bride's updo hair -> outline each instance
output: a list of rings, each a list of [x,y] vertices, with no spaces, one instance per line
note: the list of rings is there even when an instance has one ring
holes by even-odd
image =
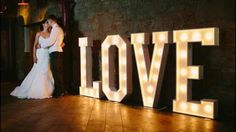
[[[47,19],[45,19],[41,21],[40,24],[40,31],[44,30],[43,29],[43,24],[47,22]],[[52,31],[51,30],[51,27],[48,27],[48,32]]]
[[[47,20],[47,19],[45,19],[41,21],[40,24],[40,29],[42,32],[43,28],[43,24],[48,21]]]

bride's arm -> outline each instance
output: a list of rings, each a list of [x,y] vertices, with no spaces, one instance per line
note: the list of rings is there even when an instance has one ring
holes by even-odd
[[[59,28],[57,26],[54,30],[53,28],[50,34],[49,38],[48,38],[44,40],[45,42],[40,45],[42,48],[47,48],[55,44],[56,41],[59,34],[61,34],[61,32]]]
[[[34,63],[38,63],[37,62],[36,50],[38,45],[38,41],[40,34],[38,31],[37,34],[36,34],[33,48],[33,57]]]

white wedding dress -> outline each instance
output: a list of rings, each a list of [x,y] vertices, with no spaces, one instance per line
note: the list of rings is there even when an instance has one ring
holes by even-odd
[[[49,58],[49,53],[48,49],[41,48],[36,50],[37,62],[36,64],[35,62],[31,70],[23,81],[20,86],[16,87],[11,93],[10,95],[15,96],[19,98],[40,99],[53,97],[52,96],[52,95],[54,88],[54,81],[50,67]],[[41,35],[39,38],[39,44],[41,44],[45,41],[42,40],[44,39]]]

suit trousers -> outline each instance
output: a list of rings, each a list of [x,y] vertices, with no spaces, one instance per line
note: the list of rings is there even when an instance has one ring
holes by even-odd
[[[65,92],[64,84],[64,80],[63,75],[64,74],[63,69],[64,68],[63,65],[63,52],[53,52],[49,54],[50,56],[50,61],[51,69],[54,80],[54,84],[55,88],[53,94],[53,96],[59,96],[63,93]]]

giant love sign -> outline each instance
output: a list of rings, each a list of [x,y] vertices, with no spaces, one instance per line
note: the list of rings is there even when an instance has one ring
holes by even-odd
[[[97,98],[103,97],[104,95],[111,101],[119,102],[132,93],[132,63],[131,58],[132,52],[131,47],[133,44],[134,49],[140,85],[143,103],[144,107],[153,107],[157,105],[160,92],[166,64],[169,45],[175,43],[176,45],[176,98],[173,102],[173,111],[180,113],[204,117],[213,119],[217,117],[217,100],[209,99],[204,99],[200,101],[192,101],[191,79],[203,79],[203,66],[192,66],[192,49],[188,42],[201,42],[202,46],[219,46],[219,29],[214,27],[212,28],[191,29],[185,30],[180,30],[157,32],[152,32],[152,44],[154,44],[154,49],[152,57],[150,61],[148,46],[150,43],[150,35],[147,33],[135,33],[131,34],[131,44],[126,37],[119,35],[108,35],[101,45],[102,59],[102,81],[92,81],[92,39],[85,37],[79,38],[79,42],[81,62],[81,79],[80,94],[86,96]],[[114,61],[114,52],[112,52],[112,45],[118,47],[119,65],[119,88],[115,88],[114,74],[113,70],[115,66]]]

